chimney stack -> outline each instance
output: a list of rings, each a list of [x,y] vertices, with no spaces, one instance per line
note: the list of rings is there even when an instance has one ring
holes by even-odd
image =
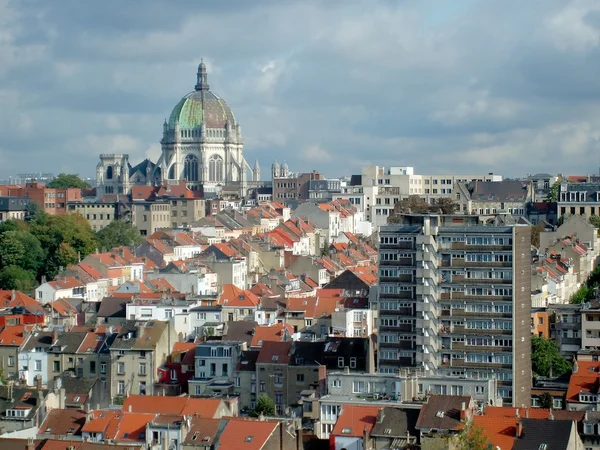
[[[25,449],[26,450],[35,450],[35,445],[34,440],[31,436],[29,439],[28,437],[27,443]]]
[[[516,437],[519,438],[521,437],[522,433],[522,423],[523,422],[519,421],[516,426]]]
[[[36,375],[36,388],[39,392],[40,391],[43,389],[42,378],[39,374],[37,377]]]
[[[58,330],[57,328],[53,328],[52,333],[52,343],[55,344],[58,339],[59,333],[58,335]]]
[[[462,402],[461,404],[460,419],[461,421],[467,419],[467,415],[466,402]]]
[[[11,293],[11,301],[14,301],[16,298],[16,290],[13,289]]]
[[[377,419],[377,423],[382,423],[384,418],[384,410],[385,409],[381,408],[378,410]]]
[[[518,408],[516,410],[516,418],[520,418],[520,412]]]
[[[548,420],[554,420],[554,417],[552,413],[552,409],[550,409],[549,412]]]

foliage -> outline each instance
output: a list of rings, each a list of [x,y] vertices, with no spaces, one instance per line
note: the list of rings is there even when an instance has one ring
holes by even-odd
[[[59,215],[49,215],[39,209],[27,222],[10,220],[0,224],[0,266],[3,276],[0,276],[0,289],[15,289],[29,291],[35,284],[35,280],[45,276],[53,279],[58,273],[61,267],[65,268],[83,258],[96,249],[96,242],[94,233],[86,220],[82,216],[73,214]]]
[[[323,257],[329,256],[330,249],[330,245],[327,239],[326,238],[320,250],[320,256]]]
[[[51,188],[57,189],[78,188],[82,189],[92,187],[86,181],[82,180],[79,176],[75,174],[71,174],[61,173],[47,184],[46,187]]]
[[[558,377],[572,370],[572,366],[570,362],[565,359],[560,355],[558,346],[555,342],[545,338],[533,335],[531,338],[532,354],[532,368],[534,375],[545,377]]]
[[[531,227],[531,243],[534,247],[539,248],[540,244],[540,233],[544,231],[544,227],[540,224],[537,224]]]
[[[471,426],[465,427],[458,437],[458,449],[463,450],[487,450],[490,448],[490,444],[488,440],[482,427],[477,426],[473,424]]]
[[[256,408],[254,410],[251,414],[251,416],[256,417],[262,415],[267,417],[271,417],[275,415],[275,405],[274,400],[265,395],[261,395],[258,400],[256,404]]]
[[[571,304],[582,304],[594,299],[597,285],[591,288],[584,284],[571,296],[570,301]]]
[[[410,213],[420,214],[433,213],[451,214],[457,212],[460,206],[450,198],[452,197],[443,197],[433,200],[431,204],[430,204],[422,197],[418,195],[413,195],[402,199],[394,205],[394,208],[392,212],[388,217],[388,224],[401,223],[401,214]]]
[[[96,233],[96,238],[99,248],[103,249],[107,251],[115,247],[128,246],[136,246],[143,242],[143,239],[139,231],[135,226],[123,221],[118,220],[112,222],[107,226]]]
[[[27,293],[31,292],[35,286],[35,277],[33,273],[20,267],[13,265],[4,267],[0,272],[0,289],[7,290],[16,290]]]
[[[554,203],[558,201],[558,195],[560,190],[561,180],[558,180],[554,183],[553,183],[549,190],[549,192],[544,200],[544,202]]]
[[[596,216],[594,215],[589,217],[589,223],[593,225],[596,228],[600,228],[600,216]]]
[[[548,409],[552,409],[554,406],[554,400],[552,395],[548,392],[543,392],[539,397],[539,406],[542,408]]]

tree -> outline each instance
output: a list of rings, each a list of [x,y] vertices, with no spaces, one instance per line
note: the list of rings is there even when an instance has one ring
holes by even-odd
[[[596,228],[600,228],[600,216],[597,216],[593,215],[589,217],[589,223],[593,225]]]
[[[544,198],[544,202],[555,203],[558,201],[558,196],[560,189],[561,180],[557,180],[550,188],[548,193],[545,199]]]
[[[463,450],[487,450],[490,448],[490,444],[488,440],[482,427],[472,424],[469,426],[464,428],[458,436],[458,449]]]
[[[25,248],[18,235],[18,231],[5,231],[0,237],[0,267],[5,267],[13,265],[18,267],[25,254]]]
[[[265,395],[261,395],[258,400],[256,404],[256,408],[254,410],[251,414],[253,417],[257,417],[261,415],[268,417],[271,417],[275,415],[275,405],[274,400]]]
[[[443,214],[454,214],[459,210],[460,206],[458,203],[454,202],[451,197],[441,197],[433,200],[430,210],[434,212],[437,210],[441,210]]]
[[[545,338],[533,335],[531,338],[532,356],[532,368],[534,375],[545,377],[558,377],[572,370],[572,366],[570,362],[565,359],[560,355],[558,346],[555,342]]]
[[[35,277],[33,273],[17,266],[11,265],[12,266],[7,266],[0,270],[0,289],[7,290],[16,290],[28,293],[32,291],[35,286]]]
[[[539,248],[540,244],[540,233],[546,230],[545,229],[542,224],[537,224],[531,227],[531,243],[534,247]]]
[[[320,256],[323,257],[329,256],[330,248],[329,242],[326,238],[325,240],[322,247],[320,251]]]
[[[56,189],[79,188],[79,189],[90,188],[91,186],[85,181],[75,174],[71,174],[61,173],[47,184],[46,187]]]
[[[135,226],[123,221],[118,220],[112,222],[107,226],[96,233],[96,238],[98,245],[101,249],[109,250],[115,247],[128,246],[137,246],[144,240],[139,231]]]
[[[541,408],[550,409],[554,408],[554,400],[552,395],[548,392],[543,392],[539,397],[539,403]]]

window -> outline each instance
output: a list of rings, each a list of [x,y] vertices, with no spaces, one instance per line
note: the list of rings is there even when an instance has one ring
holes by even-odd
[[[223,159],[217,155],[213,155],[209,160],[209,181],[213,182],[218,181],[222,181],[223,177]]]
[[[125,382],[123,381],[118,381],[117,390],[118,394],[120,395],[124,395],[125,393]]]
[[[141,381],[139,384],[139,391],[140,395],[146,395],[146,383],[145,381]]]
[[[121,362],[120,361],[117,365],[117,372],[119,375],[123,375],[125,372],[125,364]]]
[[[96,373],[96,362],[94,361],[90,361],[89,368],[90,374],[92,374],[92,375]]]
[[[184,178],[188,181],[199,181],[199,161],[197,157],[193,155],[187,155],[184,161]]]
[[[53,371],[56,372],[60,372],[60,361],[53,361]]]
[[[353,384],[353,393],[361,393],[365,392],[365,382],[361,381],[354,381]]]
[[[9,356],[8,359],[8,366],[12,367],[13,365],[14,367],[15,361],[15,357],[13,356]]]
[[[35,371],[41,371],[42,369],[42,361],[40,360],[35,360]]]
[[[104,362],[102,362],[100,366],[100,370],[101,374],[106,374],[107,370],[107,364]]]
[[[260,385],[259,391],[261,392],[265,392],[265,383],[266,382],[262,381],[261,380]]]
[[[235,387],[241,387],[241,381],[240,377],[235,377],[234,381],[235,383]]]
[[[140,363],[139,366],[139,375],[145,376],[147,374],[146,371],[146,363]]]
[[[336,379],[332,381],[332,387],[338,387],[338,388],[342,386],[341,380],[337,379]]]
[[[297,374],[297,383],[303,383],[304,381],[304,374]]]
[[[344,366],[344,359],[343,357],[339,357],[338,360],[338,368],[343,368]]]
[[[356,368],[357,364],[357,358],[355,357],[351,357],[350,360],[350,368]]]

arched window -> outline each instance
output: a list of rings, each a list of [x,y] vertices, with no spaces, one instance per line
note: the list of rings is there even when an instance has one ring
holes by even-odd
[[[214,182],[219,182],[223,181],[223,161],[221,157],[217,155],[213,155],[209,161],[209,181]]]
[[[175,179],[175,164],[173,164],[170,168],[168,174],[168,179]]]
[[[113,177],[113,168],[114,167],[110,166],[106,169],[106,179],[112,179]]]
[[[199,180],[199,170],[198,158],[193,155],[187,155],[184,162],[184,178],[189,182],[195,182]]]

